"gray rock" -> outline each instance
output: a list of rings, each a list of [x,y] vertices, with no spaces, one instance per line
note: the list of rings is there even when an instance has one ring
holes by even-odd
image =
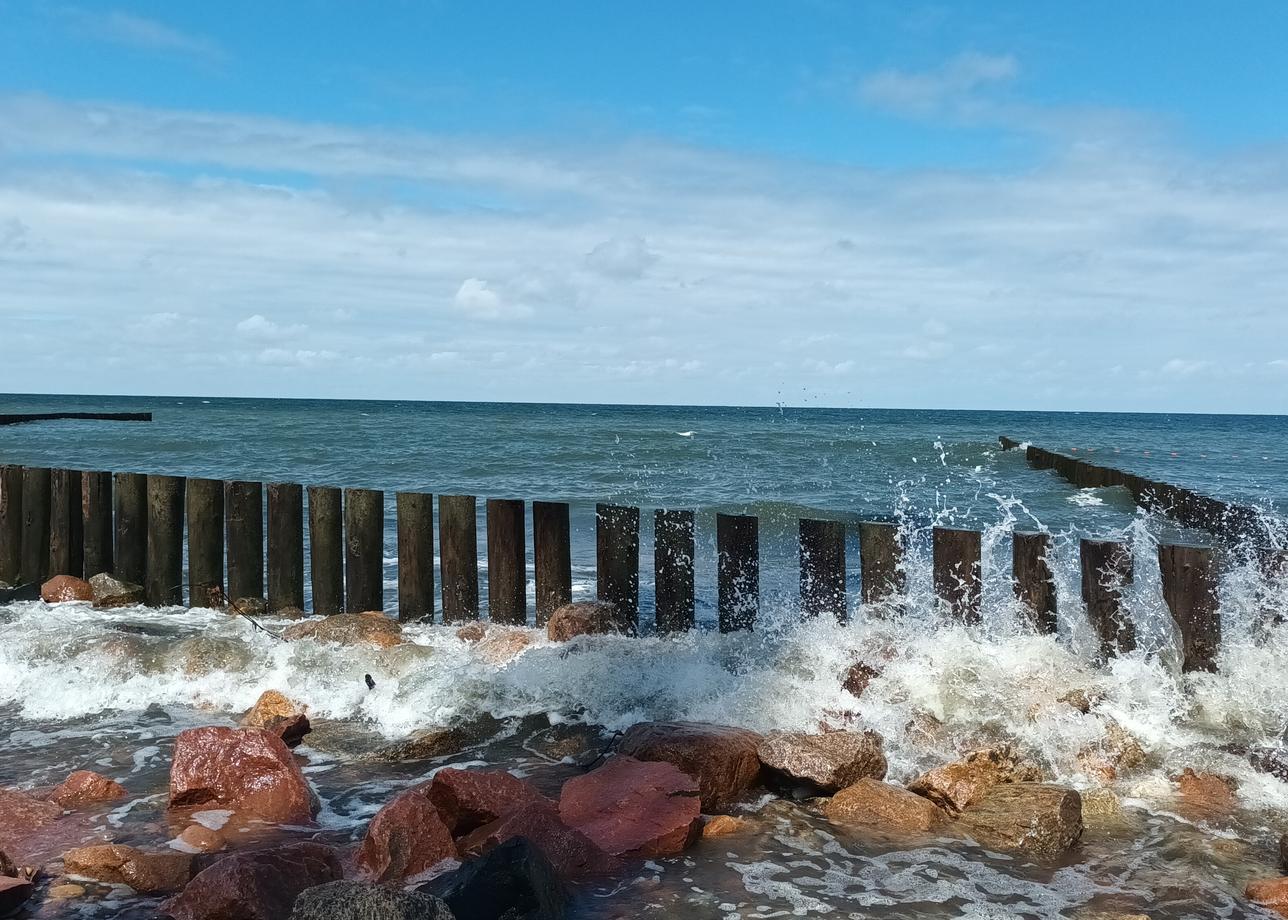
[[[381,885],[349,881],[335,881],[304,890],[295,901],[290,920],[456,920],[444,901],[430,895],[403,891]]]
[[[142,604],[144,600],[144,590],[142,586],[120,580],[107,573],[99,573],[88,579],[93,592],[93,605],[98,608],[109,609]]]
[[[865,778],[884,779],[887,767],[881,736],[875,732],[836,731],[817,734],[801,732],[770,732],[759,744],[757,754],[762,764],[771,770],[817,787],[824,792],[836,792]]]

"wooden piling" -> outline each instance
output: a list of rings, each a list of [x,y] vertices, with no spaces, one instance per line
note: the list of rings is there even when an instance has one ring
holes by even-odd
[[[1049,560],[1050,546],[1050,535],[1046,533],[1015,531],[1013,535],[1013,583],[1015,595],[1027,611],[1032,626],[1039,634],[1054,634],[1057,630],[1057,595]]]
[[[1213,552],[1209,547],[1169,544],[1158,547],[1163,596],[1182,637],[1183,671],[1215,671],[1222,631],[1217,599],[1217,579],[1213,559]]]
[[[0,467],[0,584],[13,586],[19,583],[22,564],[22,541],[23,525],[22,512],[23,470],[21,466],[5,465]]]
[[[198,478],[188,480],[186,487],[189,605],[195,608],[218,608],[224,605],[224,532],[225,522],[224,499],[224,483],[219,480]]]
[[[403,622],[433,621],[435,609],[434,547],[433,534],[434,523],[433,496],[427,493],[398,492],[396,496],[396,514],[398,573],[398,619]]]
[[[801,519],[799,523],[799,552],[801,609],[803,617],[813,617],[823,613],[831,614],[841,624],[847,623],[845,523],[841,521]]]
[[[937,527],[933,529],[933,578],[936,595],[947,604],[953,617],[964,624],[979,623],[981,615],[981,532],[972,530]]]
[[[344,600],[344,564],[342,498],[341,490],[337,487],[309,486],[308,491],[310,566],[313,614],[330,616],[342,612]]]
[[[50,474],[49,575],[68,575],[79,578],[84,577],[81,506],[81,480],[79,470],[53,469]]]
[[[26,584],[42,585],[48,578],[50,529],[51,476],[48,468],[26,467],[23,472],[22,513],[23,517],[20,582]]]
[[[519,626],[526,625],[526,549],[524,501],[511,499],[489,499],[486,504],[488,567],[488,595],[489,617],[492,622]]]
[[[600,503],[596,508],[597,530],[597,595],[599,599],[613,604],[616,609],[618,630],[631,635],[638,633],[639,591],[639,508]]]
[[[729,632],[754,628],[759,608],[759,566],[758,519],[752,516],[717,514],[717,537],[718,615],[720,632]]]
[[[534,567],[536,598],[536,624],[543,627],[555,609],[571,601],[571,559],[569,507],[567,503],[533,501],[532,507],[534,546]]]
[[[242,599],[264,599],[264,528],[262,483],[230,480],[226,485],[225,499],[227,568],[227,599],[234,603]]]
[[[1137,645],[1134,625],[1127,616],[1122,601],[1124,590],[1133,581],[1133,560],[1127,544],[1118,541],[1083,539],[1080,544],[1081,590],[1088,618],[1100,641],[1100,655],[1104,658],[1132,651]]]
[[[898,526],[892,522],[861,522],[859,526],[861,598],[864,605],[878,604],[892,597],[902,595],[905,590],[905,574],[903,570],[903,550]]]
[[[439,543],[443,620],[445,625],[479,619],[479,598],[477,542],[477,504],[475,496],[450,495],[439,497]]]
[[[113,494],[111,473],[98,471],[86,471],[81,476],[81,504],[83,543],[83,566],[85,577],[113,572]]]
[[[345,550],[345,605],[348,612],[383,611],[383,531],[384,525],[383,492],[365,489],[344,489]]]
[[[155,607],[183,604],[183,571],[182,566],[185,480],[181,477],[149,474],[147,478],[147,500],[148,510],[145,598],[147,605]]]
[[[147,520],[147,500],[146,475],[134,473],[115,473],[113,479],[115,516],[114,525],[114,576],[122,581],[143,586],[146,574]]]
[[[303,611],[304,605],[303,489],[298,483],[271,483],[267,488],[267,607],[270,614],[287,610]]]
[[[695,556],[695,516],[693,510],[675,509],[659,509],[655,511],[654,534],[655,620],[657,632],[664,633],[691,630],[695,624],[694,560]]]

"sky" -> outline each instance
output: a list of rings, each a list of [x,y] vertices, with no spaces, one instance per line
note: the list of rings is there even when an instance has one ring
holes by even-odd
[[[0,3],[0,392],[1256,413],[1288,411],[1288,35],[1288,5],[1276,2],[798,2],[682,3],[394,2]]]

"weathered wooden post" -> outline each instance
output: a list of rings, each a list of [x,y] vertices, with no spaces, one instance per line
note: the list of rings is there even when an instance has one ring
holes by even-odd
[[[486,504],[488,567],[488,593],[489,617],[492,622],[511,625],[526,625],[526,549],[524,501],[512,499],[489,499]]]
[[[1122,600],[1125,588],[1133,581],[1133,561],[1129,548],[1121,541],[1084,539],[1080,542],[1081,590],[1088,617],[1100,641],[1100,655],[1105,658],[1134,650],[1136,646],[1135,626],[1126,615]]]
[[[841,521],[801,519],[799,523],[799,549],[801,606],[803,617],[814,617],[821,613],[831,613],[840,624],[847,623],[845,523]]]
[[[893,523],[868,521],[859,524],[861,599],[865,605],[880,603],[892,597],[902,595],[905,590],[905,574],[903,568],[903,551],[898,525]]]
[[[122,581],[143,586],[146,574],[147,522],[147,502],[146,475],[134,473],[117,473],[113,476],[115,515],[114,529],[115,539],[114,552],[115,576]]]
[[[1212,550],[1207,547],[1171,544],[1158,547],[1163,596],[1182,637],[1183,671],[1215,671],[1222,631],[1217,599],[1218,580],[1214,567]]]
[[[22,564],[22,541],[23,525],[22,512],[23,470],[21,466],[5,465],[0,467],[0,583],[14,587],[20,580]]]
[[[657,509],[655,513],[654,532],[655,622],[659,634],[692,629],[695,623],[694,561],[695,557],[695,516],[693,510],[677,509]]]
[[[536,597],[536,624],[543,627],[555,609],[571,601],[571,556],[569,507],[567,503],[534,501],[532,505],[534,548],[534,566]]]
[[[338,487],[310,486],[308,490],[310,565],[313,613],[327,616],[337,614],[343,610],[344,588],[344,570],[342,496]]]
[[[434,525],[433,496],[427,493],[398,492],[395,501],[397,537],[398,573],[398,617],[401,622],[433,621],[435,609],[435,597],[433,529]]]
[[[1057,630],[1057,599],[1056,588],[1049,562],[1050,538],[1048,533],[1015,531],[1013,535],[1013,582],[1015,594],[1028,613],[1032,625],[1039,634],[1054,634]]]
[[[83,563],[84,575],[88,578],[101,573],[111,573],[114,567],[113,556],[113,494],[111,473],[98,471],[82,472],[81,506],[83,539]]]
[[[24,469],[22,507],[23,518],[21,582],[41,586],[48,578],[50,531],[50,470],[46,468],[28,467]]]
[[[224,497],[224,483],[220,480],[199,478],[188,480],[186,487],[189,601],[190,606],[196,608],[218,608],[224,604],[224,528],[225,524]]]
[[[267,486],[268,506],[267,537],[267,608],[270,613],[295,610],[299,616],[304,607],[303,491],[302,486],[294,483],[272,483]]]
[[[81,492],[81,479],[79,470],[55,469],[50,472],[50,506],[49,575],[68,575],[80,578],[84,575],[83,556]]]
[[[227,583],[228,600],[233,603],[246,599],[260,600],[264,598],[264,520],[262,483],[230,480],[226,483],[225,506],[226,515]]]
[[[345,609],[350,612],[379,611],[383,609],[383,492],[364,489],[344,489],[345,545]]]
[[[618,630],[632,635],[638,633],[639,589],[639,508],[600,503],[596,507],[597,525],[597,595],[599,599],[613,604],[616,608]]]
[[[155,607],[183,604],[183,578],[182,561],[184,494],[185,480],[181,477],[149,474],[147,478],[148,517],[145,598],[147,605]]]
[[[981,532],[972,530],[937,527],[933,528],[933,580],[937,596],[947,604],[954,618],[965,624],[979,623],[981,615]]]
[[[478,551],[477,538],[477,505],[475,496],[439,495],[439,540],[442,601],[444,625],[479,619]]]
[[[758,519],[752,516],[717,514],[717,537],[718,615],[720,632],[729,632],[754,628],[759,608],[759,568]]]

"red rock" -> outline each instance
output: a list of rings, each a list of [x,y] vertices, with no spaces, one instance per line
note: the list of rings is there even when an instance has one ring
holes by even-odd
[[[671,764],[663,762],[645,762],[619,755],[594,771],[567,781],[562,788],[559,804],[560,819],[568,826],[581,831],[609,855],[633,857],[672,856],[684,851],[697,837],[701,827],[700,818],[699,787],[695,780]]]
[[[377,882],[395,882],[433,867],[443,860],[457,857],[457,850],[450,830],[441,818],[438,811],[426,796],[424,787],[417,787],[403,792],[388,802],[371,820],[357,857],[358,867],[364,875]]]
[[[619,868],[619,863],[582,833],[564,825],[553,805],[547,802],[531,802],[503,818],[480,827],[459,840],[457,845],[462,856],[471,858],[483,855],[499,844],[516,837],[523,837],[542,852],[563,879],[578,879],[611,874]]]
[[[530,803],[554,805],[531,784],[503,770],[466,770],[447,768],[439,771],[425,789],[425,793],[455,837],[459,837],[469,833],[479,827],[503,817]]]
[[[0,916],[6,917],[17,911],[30,897],[34,890],[33,882],[24,878],[8,877],[0,877]]]
[[[112,884],[124,884],[141,893],[176,891],[184,887],[194,874],[194,861],[191,855],[177,852],[149,853],[128,846],[109,844],[77,848],[64,854],[64,871],[68,874]]]
[[[271,849],[239,853],[222,858],[196,875],[180,894],[159,906],[161,914],[177,920],[283,920],[290,915],[296,899],[304,889],[342,878],[342,867],[334,849],[315,843],[298,843]]]
[[[702,811],[709,813],[722,813],[761,782],[761,764],[756,752],[762,736],[750,731],[707,723],[675,722],[648,722],[638,724],[627,730],[617,744],[617,753],[641,760],[669,762],[699,782]]]
[[[1182,808],[1188,815],[1200,817],[1215,816],[1231,812],[1237,807],[1236,784],[1232,778],[1224,775],[1202,772],[1196,772],[1191,768],[1185,768],[1182,774],[1174,778],[1178,785]]]
[[[60,807],[24,792],[0,789],[0,849],[22,861],[30,850],[29,839],[40,830],[53,824],[64,814]]]
[[[861,697],[871,681],[880,675],[881,671],[863,662],[858,662],[848,669],[842,680],[842,689],[856,697]]]
[[[57,575],[44,583],[41,588],[41,598],[47,603],[56,603],[80,601],[94,601],[94,595],[93,588],[87,581],[67,575]]]
[[[825,812],[828,818],[839,823],[862,825],[893,833],[926,833],[948,823],[948,814],[928,799],[900,787],[871,778],[864,778],[840,791],[826,803]]]
[[[283,824],[309,824],[318,808],[317,800],[290,751],[278,737],[262,729],[235,729],[223,727],[204,727],[183,731],[176,740],[170,778],[170,808],[182,808],[199,806],[228,808],[241,814]]]
[[[625,632],[615,605],[602,601],[587,601],[566,604],[559,607],[551,615],[547,623],[547,634],[550,641],[563,642],[581,635],[593,635]]]
[[[200,824],[192,824],[179,834],[177,841],[182,844],[185,851],[207,853],[220,851],[225,845],[225,841],[220,833]]]
[[[83,805],[116,800],[128,796],[127,790],[118,783],[93,771],[80,770],[74,772],[48,796],[50,801],[64,808],[68,809]]]
[[[1248,883],[1245,890],[1245,896],[1252,902],[1274,911],[1283,917],[1288,918],[1288,877],[1281,877],[1268,879],[1254,880]]]

